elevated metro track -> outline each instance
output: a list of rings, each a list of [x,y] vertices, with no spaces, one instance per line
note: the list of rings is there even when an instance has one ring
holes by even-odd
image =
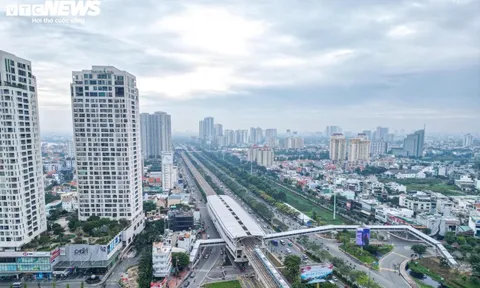
[[[205,192],[207,196],[214,195],[216,195],[216,193],[206,181],[190,160],[185,154],[185,152],[181,152],[181,156],[186,165],[201,187],[201,189]]]
[[[277,281],[264,265],[261,259],[257,255],[254,251],[256,245],[254,240],[246,238],[241,240],[241,241],[245,248],[244,251],[250,263],[256,272],[259,278],[261,283],[267,288],[275,288],[279,287]],[[181,156],[187,167],[195,178],[207,196],[216,195],[215,191],[211,187],[206,181],[193,164],[190,160],[185,153],[189,152],[181,152]],[[216,241],[212,239],[214,243],[210,243],[206,242],[202,243],[199,243],[199,246],[220,245],[224,244],[226,241]],[[191,253],[190,260],[194,259],[197,253]],[[196,158],[192,154],[188,154],[195,160]]]

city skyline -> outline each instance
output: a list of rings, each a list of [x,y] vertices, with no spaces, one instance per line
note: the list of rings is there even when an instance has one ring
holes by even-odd
[[[112,65],[137,75],[142,114],[163,110],[175,119],[171,130],[175,132],[196,131],[197,120],[209,114],[229,129],[258,126],[275,127],[280,131],[290,128],[299,131],[323,131],[326,125],[338,125],[347,130],[358,131],[379,126],[414,131],[425,123],[429,132],[475,133],[479,131],[480,88],[479,83],[479,48],[474,36],[480,34],[475,1],[462,1],[417,3],[413,1],[364,1],[358,6],[345,1],[332,1],[300,3],[286,1],[274,9],[264,3],[196,3],[188,1],[167,4],[154,2],[129,3],[130,8],[138,12],[133,14],[118,10],[114,3],[103,1],[100,17],[89,17],[84,25],[58,25],[32,24],[30,19],[0,16],[1,29],[2,49],[31,61],[38,79],[40,120],[43,132],[71,133],[72,129],[69,93],[70,71],[93,65]],[[42,47],[21,45],[27,42],[43,42]],[[113,31],[105,23],[111,23],[120,29]],[[95,41],[95,47],[80,44]]]

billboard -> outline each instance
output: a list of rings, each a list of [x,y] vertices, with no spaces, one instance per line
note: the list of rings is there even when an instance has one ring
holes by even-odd
[[[318,264],[320,265],[310,266],[305,266],[300,269],[300,273],[301,280],[306,282],[309,284],[317,283],[326,281],[322,279],[333,273],[333,264]]]
[[[367,246],[369,245],[370,235],[370,228],[358,228],[356,232],[356,244],[360,246]]]

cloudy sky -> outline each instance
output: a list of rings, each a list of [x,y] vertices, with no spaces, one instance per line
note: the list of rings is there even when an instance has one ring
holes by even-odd
[[[380,125],[409,131],[427,124],[427,130],[439,132],[480,132],[480,0],[426,0],[420,1],[376,0],[258,0],[254,1],[240,0],[195,1],[177,0],[102,0],[100,16],[85,18],[85,24],[32,24],[30,18],[5,16],[5,5],[15,3],[41,4],[45,0],[0,0],[0,49],[31,60],[38,83],[42,132],[71,132],[71,115],[69,91],[72,70],[89,69],[93,65],[112,65],[136,75],[140,94],[141,112],[163,111],[172,114],[173,131],[197,131],[199,119],[211,115],[227,129],[247,128],[253,126],[304,131],[323,131],[326,125],[341,125],[345,130],[356,131],[373,128]]]

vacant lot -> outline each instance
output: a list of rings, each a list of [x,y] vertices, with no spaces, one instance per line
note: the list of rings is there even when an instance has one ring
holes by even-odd
[[[314,204],[305,199],[301,197],[296,195],[287,189],[279,185],[275,184],[278,189],[285,192],[287,196],[287,203],[291,205],[303,213],[311,217],[314,210],[318,216],[320,216],[321,220],[327,224],[343,224],[347,221],[339,215],[337,215],[335,220],[333,220],[333,213],[330,211],[324,208]]]
[[[381,182],[387,183],[388,182],[396,182],[403,185],[407,186],[407,191],[416,191],[429,190],[443,194],[447,196],[453,196],[466,195],[460,191],[455,185],[449,185],[446,181],[438,179],[381,179]]]

